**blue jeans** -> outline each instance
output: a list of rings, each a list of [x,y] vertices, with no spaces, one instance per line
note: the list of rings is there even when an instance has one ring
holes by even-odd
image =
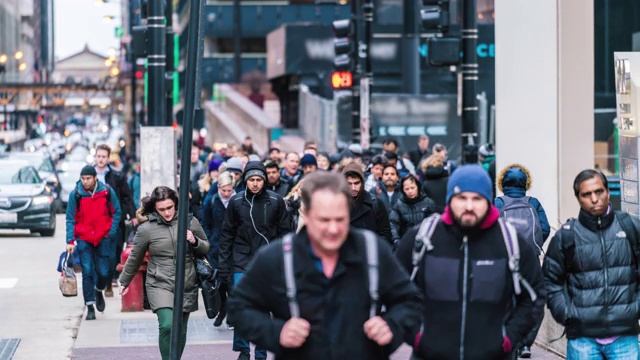
[[[567,360],[635,360],[639,359],[639,351],[638,336],[621,336],[612,343],[607,345],[602,345],[597,343],[595,338],[580,338],[568,340],[567,345]]]
[[[238,352],[250,352],[250,344],[245,340],[239,336],[234,329],[233,344],[232,350]],[[255,351],[255,359],[267,359],[267,351],[256,346]],[[243,276],[243,273],[234,273],[234,284],[237,284]]]
[[[82,288],[85,305],[91,305],[95,304],[95,290],[104,290],[106,286],[111,280],[110,268],[111,260],[111,251],[112,247],[108,239],[104,239],[95,247],[90,243],[80,240],[77,241],[77,249],[79,253],[80,263],[82,271]]]

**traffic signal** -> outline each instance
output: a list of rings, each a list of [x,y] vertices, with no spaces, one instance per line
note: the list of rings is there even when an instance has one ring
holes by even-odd
[[[353,77],[351,71],[337,71],[332,73],[331,79],[332,87],[335,89],[344,89],[351,88],[353,84]]]
[[[355,50],[352,27],[352,21],[348,19],[341,20],[333,21],[333,28],[335,36],[334,43],[335,56],[334,61],[334,66],[337,71],[348,71],[352,69],[353,58],[355,55]]]
[[[446,33],[449,28],[449,0],[422,0],[424,8],[420,12],[421,23],[425,30],[437,30],[442,33]]]
[[[449,66],[458,64],[460,61],[461,39],[457,37],[436,36],[428,39],[428,61],[431,66]],[[423,8],[420,12],[421,21],[422,25],[425,30],[434,30],[441,35],[446,35],[449,29],[450,23],[449,0],[422,0]]]

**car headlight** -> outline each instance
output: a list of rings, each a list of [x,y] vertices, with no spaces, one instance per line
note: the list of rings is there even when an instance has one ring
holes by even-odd
[[[33,198],[32,203],[33,206],[40,206],[49,204],[53,201],[52,197],[46,196],[38,196]]]

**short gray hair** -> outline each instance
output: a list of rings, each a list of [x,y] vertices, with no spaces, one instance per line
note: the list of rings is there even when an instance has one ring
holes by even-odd
[[[218,183],[218,187],[226,186],[227,185],[231,185],[233,189],[234,186],[235,188],[235,177],[228,171],[226,171],[218,175],[218,180],[217,178]]]
[[[321,171],[309,174],[304,177],[304,186],[302,186],[302,192],[301,196],[305,209],[310,210],[312,205],[312,197],[315,192],[323,190],[327,190],[335,194],[343,194],[348,202],[351,198],[351,192],[348,184],[344,176],[340,174]]]

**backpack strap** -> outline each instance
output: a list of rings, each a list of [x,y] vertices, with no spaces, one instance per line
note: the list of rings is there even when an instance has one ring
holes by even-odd
[[[565,261],[564,267],[567,279],[572,272],[573,266],[573,259],[575,251],[574,224],[576,218],[571,218],[561,227],[562,241],[562,251],[564,255]]]
[[[293,233],[288,233],[283,237],[282,242],[283,250],[284,270],[286,289],[286,293],[291,317],[300,317],[299,305],[297,301],[297,292],[293,267]]]
[[[501,228],[506,248],[509,256],[508,265],[512,275],[514,290],[515,294],[518,295],[522,293],[521,284],[527,291],[533,303],[537,300],[537,295],[535,291],[528,281],[521,276],[519,269],[520,251],[517,234],[515,227],[502,219],[498,219]]]
[[[433,250],[433,246],[431,239],[436,227],[439,222],[441,217],[440,214],[435,213],[422,221],[416,236],[415,243],[412,255],[412,261],[413,269],[410,278],[411,282],[414,280],[418,270],[418,266],[423,257],[425,252]]]
[[[637,268],[638,264],[638,260],[640,256],[638,244],[637,230],[630,215],[628,213],[620,211],[621,212],[616,212],[616,214],[626,235],[632,249],[633,253],[634,260],[634,264]]]
[[[378,251],[378,242],[377,237],[372,231],[363,231],[366,249],[367,259],[369,293],[371,305],[370,306],[370,318],[376,316],[377,312],[377,306],[379,299],[379,295],[378,291],[379,285],[379,268],[378,264],[379,260]]]

